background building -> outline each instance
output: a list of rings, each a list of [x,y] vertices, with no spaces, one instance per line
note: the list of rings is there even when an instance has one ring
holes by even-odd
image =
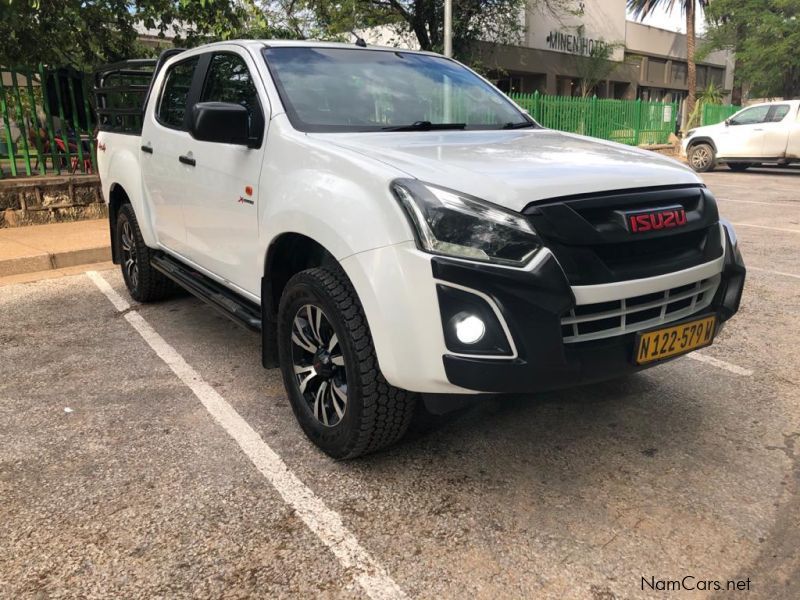
[[[673,102],[685,99],[687,88],[686,35],[641,24],[626,19],[626,0],[594,0],[578,3],[578,14],[553,15],[545,10],[531,9],[525,15],[526,32],[520,47],[481,42],[482,59],[498,86],[506,92],[543,93],[566,96],[579,95],[581,74],[586,72],[580,61],[598,44],[611,44],[614,67],[592,91],[600,98],[637,99]],[[718,51],[710,54],[697,63],[697,86],[702,89],[712,82],[728,95],[732,87],[734,58],[732,52]]]

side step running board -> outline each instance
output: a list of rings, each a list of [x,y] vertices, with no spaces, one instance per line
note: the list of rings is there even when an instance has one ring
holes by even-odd
[[[176,283],[226,316],[247,329],[256,332],[261,332],[262,328],[261,310],[259,306],[245,299],[202,274],[184,265],[171,257],[162,254],[151,258],[151,266]]]

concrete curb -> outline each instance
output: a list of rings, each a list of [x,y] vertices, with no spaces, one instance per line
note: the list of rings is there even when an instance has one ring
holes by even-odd
[[[111,260],[111,250],[109,245],[100,247],[88,248],[52,253],[34,251],[29,255],[10,258],[0,260],[0,277],[30,273],[94,263],[106,262]]]

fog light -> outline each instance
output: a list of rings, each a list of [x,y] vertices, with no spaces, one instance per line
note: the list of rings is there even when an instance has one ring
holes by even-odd
[[[455,330],[457,338],[461,343],[468,344],[474,344],[483,338],[486,330],[484,322],[478,317],[474,315],[460,315],[455,318]]]

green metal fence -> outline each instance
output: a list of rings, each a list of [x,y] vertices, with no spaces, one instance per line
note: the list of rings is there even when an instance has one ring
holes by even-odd
[[[702,108],[701,121],[702,126],[720,123],[740,110],[742,106],[728,105],[704,104]]]
[[[52,174],[96,172],[95,116],[90,104],[90,76],[62,69],[48,69],[40,65],[35,69],[0,67],[0,178]],[[633,145],[666,143],[676,128],[678,104],[608,99],[550,96],[537,93],[530,94],[511,94],[511,98],[528,111],[538,122],[547,127]],[[720,122],[739,110],[738,106],[706,104],[702,109],[702,125]],[[469,112],[469,106],[453,102],[454,112]]]
[[[90,76],[64,69],[49,69],[40,64],[36,69],[0,67],[0,178],[25,176],[72,173],[96,173],[96,143],[94,137],[94,112],[90,106]]]
[[[531,116],[541,124],[549,128],[601,138],[631,145],[667,143],[670,133],[674,133],[678,108],[677,103],[667,103],[591,98],[550,96],[536,93],[530,94],[510,94],[511,98],[528,111]]]

